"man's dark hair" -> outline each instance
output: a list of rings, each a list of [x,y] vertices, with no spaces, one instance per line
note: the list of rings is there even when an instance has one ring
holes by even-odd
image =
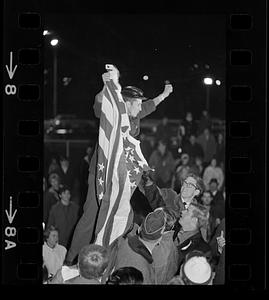
[[[142,284],[144,279],[143,280],[143,275],[141,271],[133,267],[122,267],[122,268],[115,270],[109,277],[107,283],[108,284],[118,285],[123,284]]]
[[[63,184],[59,189],[58,194],[60,195],[64,192],[68,190],[71,194],[71,190],[69,186],[65,184]]]
[[[108,250],[104,247],[99,245],[91,244],[83,247],[80,252],[78,258],[78,265],[79,271],[81,276],[87,279],[96,279],[102,276],[104,272],[108,265],[109,259]]]
[[[59,232],[57,227],[56,227],[52,225],[50,226],[45,230],[43,236],[44,234],[44,241],[46,241],[49,237],[49,236],[52,231],[56,231]]]

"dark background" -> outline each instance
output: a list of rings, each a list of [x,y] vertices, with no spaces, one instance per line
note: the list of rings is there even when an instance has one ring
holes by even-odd
[[[150,117],[157,119],[166,116],[173,119],[179,119],[184,117],[187,110],[192,111],[195,119],[200,119],[201,110],[205,108],[206,96],[206,90],[202,80],[207,75],[220,80],[222,84],[218,86],[214,84],[210,87],[210,110],[212,117],[225,119],[225,40],[226,20],[224,15],[190,14],[156,13],[152,14],[124,13],[119,14],[111,13],[97,13],[93,14],[79,13],[45,13],[44,18],[44,29],[52,31],[51,35],[44,36],[44,73],[45,119],[52,118],[53,68],[53,53],[54,49],[49,42],[54,36],[60,40],[57,47],[58,67],[58,113],[65,114],[75,114],[79,118],[93,119],[92,107],[95,95],[102,87],[101,74],[105,71],[104,64],[111,63],[116,64],[121,73],[120,84],[124,85],[135,85],[143,89],[145,96],[152,98],[162,92],[164,85],[164,80],[168,79],[173,83],[174,91],[169,97]],[[63,77],[68,77],[72,79],[67,86],[63,84]],[[143,80],[143,75],[148,75],[150,80]]]

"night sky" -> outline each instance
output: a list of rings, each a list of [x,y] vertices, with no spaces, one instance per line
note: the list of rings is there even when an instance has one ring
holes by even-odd
[[[173,83],[174,91],[158,108],[149,118],[160,118],[164,116],[175,119],[183,118],[187,111],[192,111],[195,119],[199,118],[202,110],[205,106],[206,92],[202,79],[209,74],[223,83],[219,86],[213,85],[210,92],[210,111],[212,116],[225,119],[225,17],[221,15],[148,14],[129,14],[46,14],[44,28],[54,32],[50,35],[44,37],[45,56],[44,67],[47,71],[45,78],[45,118],[52,118],[52,64],[53,60],[52,51],[49,41],[55,36],[60,40],[57,47],[58,67],[58,113],[74,114],[79,118],[93,119],[92,107],[95,95],[102,87],[101,74],[105,71],[104,64],[109,63],[115,64],[121,72],[120,82],[122,86],[133,85],[143,89],[145,96],[152,98],[162,92],[164,85],[164,80],[169,80]],[[64,85],[63,81],[64,77],[72,78],[68,85]],[[148,81],[143,80],[143,75],[148,75]]]

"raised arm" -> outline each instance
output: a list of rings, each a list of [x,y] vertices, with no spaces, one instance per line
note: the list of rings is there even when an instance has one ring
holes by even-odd
[[[163,92],[158,96],[152,99],[146,101],[142,103],[142,109],[138,116],[141,119],[152,113],[152,112],[156,110],[156,108],[163,100],[169,96],[169,95],[173,90],[173,88],[171,84],[166,84]]]

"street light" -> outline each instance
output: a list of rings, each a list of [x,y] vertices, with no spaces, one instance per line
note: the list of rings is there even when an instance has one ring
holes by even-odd
[[[210,87],[213,83],[213,79],[209,77],[205,77],[203,81],[206,86],[206,109],[209,113],[210,97]]]
[[[55,118],[57,114],[57,81],[58,71],[57,52],[57,48],[56,46],[58,45],[59,41],[58,39],[52,39],[50,42],[51,46],[52,46],[54,51],[53,52],[53,114]]]

